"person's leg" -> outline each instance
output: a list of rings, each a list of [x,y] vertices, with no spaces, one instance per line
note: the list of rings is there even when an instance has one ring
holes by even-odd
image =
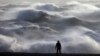
[[[57,56],[58,56],[59,52],[58,48],[57,50],[57,54],[56,52]]]
[[[59,51],[57,48],[57,53],[58,55]]]
[[[61,49],[59,49],[59,52],[60,56],[61,56]]]
[[[58,56],[60,56],[60,49],[58,49]]]

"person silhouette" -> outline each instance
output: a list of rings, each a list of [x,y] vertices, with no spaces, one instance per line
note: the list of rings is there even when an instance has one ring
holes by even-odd
[[[61,56],[61,44],[59,40],[58,40],[55,47],[57,52],[57,56],[60,54]]]

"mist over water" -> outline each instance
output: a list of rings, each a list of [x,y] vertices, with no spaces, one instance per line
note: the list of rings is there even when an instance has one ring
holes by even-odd
[[[1,14],[0,19],[0,52],[7,52],[5,51],[12,52],[21,52],[38,53],[54,53],[56,52],[55,48],[55,44],[57,40],[61,40],[60,41],[62,45],[62,52],[65,53],[100,53],[100,24],[100,18],[99,13],[100,15],[100,11],[99,7],[93,6],[95,5],[87,4],[75,1],[70,1],[72,2],[67,2],[67,3],[63,5],[59,5],[54,3],[39,3],[24,5],[13,5],[15,4],[9,5],[1,6],[2,9],[0,11]]]

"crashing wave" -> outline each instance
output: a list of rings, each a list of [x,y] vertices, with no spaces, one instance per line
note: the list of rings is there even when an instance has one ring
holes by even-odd
[[[98,18],[99,18],[99,8],[95,6],[87,4],[85,4],[77,2],[69,2],[64,5],[58,6],[60,5],[49,3],[43,3],[31,4],[30,6],[24,7],[19,7],[11,9],[10,9],[4,13],[2,19],[0,19],[0,34],[4,35],[8,37],[3,37],[0,35],[0,40],[4,40],[5,41],[0,41],[1,44],[4,43],[4,44],[0,46],[1,49],[3,45],[6,50],[1,50],[1,52],[4,51],[23,52],[33,52],[42,53],[41,49],[42,50],[44,50],[44,53],[50,53],[55,52],[54,48],[53,48],[57,40],[60,40],[62,44],[63,49],[62,50],[63,53],[100,53],[99,34],[96,30],[99,30],[96,27],[98,26],[99,29],[99,25],[95,25],[95,24],[100,22]],[[8,38],[11,38],[11,40],[12,41],[8,42]],[[5,47],[6,46],[8,47]]]

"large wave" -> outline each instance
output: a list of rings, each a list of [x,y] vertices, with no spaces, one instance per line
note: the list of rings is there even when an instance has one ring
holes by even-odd
[[[87,4],[85,4],[74,1],[75,2],[69,2],[64,5],[59,5],[52,3],[43,3],[31,4],[27,6],[20,6],[8,9],[4,13],[0,20],[0,41],[1,39],[0,43],[3,45],[0,45],[0,48],[2,48],[1,52],[7,51],[12,52],[24,52],[41,53],[52,53],[56,52],[54,48],[57,40],[60,40],[62,44],[62,52],[65,53],[100,53],[100,48],[99,38],[100,38],[99,34],[100,34],[98,30],[100,25],[99,26],[100,21],[99,16],[99,8],[95,6]],[[7,41],[10,40],[12,41]]]

